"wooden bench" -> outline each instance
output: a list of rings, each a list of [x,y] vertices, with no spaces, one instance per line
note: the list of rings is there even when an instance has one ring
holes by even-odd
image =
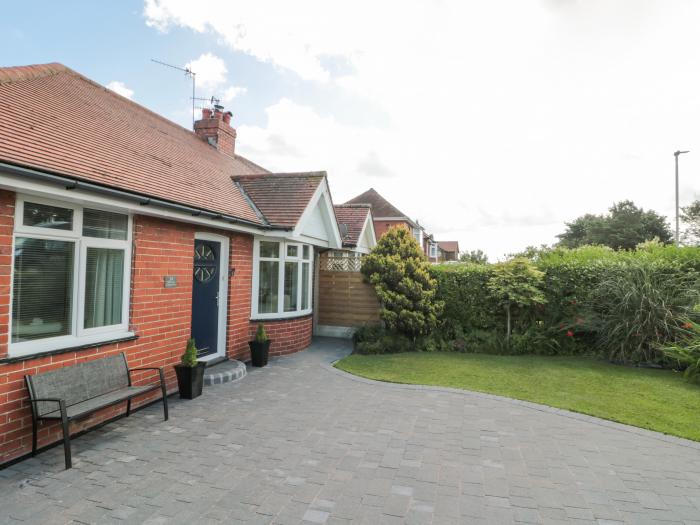
[[[168,409],[166,387],[163,368],[128,368],[125,353],[77,364],[41,374],[24,376],[31,401],[33,434],[32,455],[36,455],[38,423],[41,420],[60,420],[62,424],[65,460],[65,469],[72,467],[69,426],[69,421],[82,419],[101,409],[126,401],[126,417],[131,413],[131,400],[135,397],[161,388],[164,413],[164,419],[168,421]],[[159,383],[140,386],[132,386],[131,373],[137,371],[159,371]]]

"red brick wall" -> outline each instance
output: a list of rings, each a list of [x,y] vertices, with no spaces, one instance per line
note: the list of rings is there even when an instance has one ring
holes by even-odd
[[[194,234],[203,228],[155,218],[137,215],[134,220],[130,316],[131,329],[139,338],[135,340],[12,363],[0,363],[0,465],[31,450],[31,417],[23,375],[33,374],[124,351],[131,366],[165,366],[168,391],[177,390],[173,366],[178,362],[190,333]],[[230,357],[249,361],[248,343],[257,324],[250,322],[253,236],[249,235],[210,230],[230,238],[230,266],[234,273],[229,282],[227,337],[227,352]],[[12,236],[15,196],[12,192],[0,191],[0,358],[7,357],[9,321]],[[311,343],[312,317],[298,319],[266,323],[273,342],[272,355],[280,355],[301,350]],[[71,424],[72,433],[123,413],[124,407],[118,406],[101,411],[89,419]],[[41,425],[39,436],[39,447],[60,439],[60,428],[56,425]],[[177,288],[163,288],[163,275],[176,275],[178,283]],[[153,393],[150,398],[138,399],[134,407],[160,395]]]
[[[290,354],[304,349],[311,344],[313,327],[313,315],[309,315],[300,318],[271,321],[263,321],[268,337],[272,342],[270,348],[270,356],[277,356]],[[249,328],[249,340],[253,339],[259,322],[251,322]],[[246,360],[249,360],[249,354]]]
[[[7,355],[9,325],[12,254],[14,220],[15,206],[15,193],[0,190],[0,357]],[[0,391],[0,408],[3,401],[2,391]],[[0,388],[4,382],[0,375]],[[2,424],[2,415],[0,415],[0,426]],[[0,409],[0,414],[4,412]]]
[[[250,361],[250,354],[248,345],[251,308],[252,274],[253,237],[240,235],[231,238],[230,266],[235,269],[234,276],[229,282],[227,348],[227,353],[230,358],[246,361]]]
[[[396,227],[401,227],[407,229],[411,231],[411,226],[407,222],[403,221],[374,220],[375,234],[378,240],[389,228]]]

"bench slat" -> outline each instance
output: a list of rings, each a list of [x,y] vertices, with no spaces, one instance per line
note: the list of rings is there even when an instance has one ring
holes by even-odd
[[[91,414],[100,408],[124,401],[150,391],[160,389],[160,385],[146,385],[148,386],[129,387],[116,391],[107,393],[73,405],[66,409],[68,419],[76,419]],[[59,410],[54,410],[41,416],[42,418],[53,419],[60,419],[61,415]]]

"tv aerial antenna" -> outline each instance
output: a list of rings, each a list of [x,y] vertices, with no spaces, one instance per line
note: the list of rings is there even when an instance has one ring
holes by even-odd
[[[178,66],[163,62],[155,59],[151,59],[152,62],[168,67],[184,72],[186,76],[192,79],[192,115],[193,127],[195,120],[195,99],[196,73],[188,67],[183,68]]]
[[[220,99],[214,96],[209,97],[211,98],[197,97],[192,97],[192,99],[198,101],[208,103],[208,105],[213,106],[218,106],[220,103]]]

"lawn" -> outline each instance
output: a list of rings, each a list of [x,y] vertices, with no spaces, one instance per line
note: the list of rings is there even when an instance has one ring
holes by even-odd
[[[359,376],[388,382],[445,386],[490,393],[566,409],[694,440],[700,441],[700,386],[685,383],[680,374],[672,371],[619,366],[591,358],[575,357],[508,356],[446,353],[406,353],[374,356],[351,355],[336,363],[337,368]]]

